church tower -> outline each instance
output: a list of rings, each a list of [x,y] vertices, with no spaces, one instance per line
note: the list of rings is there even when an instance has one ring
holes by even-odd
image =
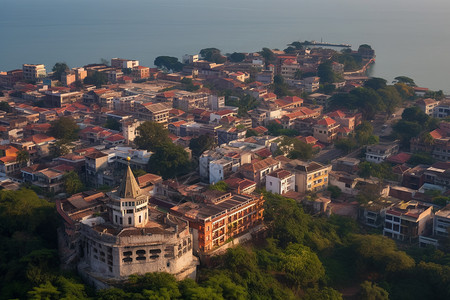
[[[109,205],[110,211],[110,216],[112,223],[123,228],[128,227],[145,227],[148,221],[148,196],[142,193],[129,165],[128,165],[122,181],[118,189],[110,194],[112,200]]]

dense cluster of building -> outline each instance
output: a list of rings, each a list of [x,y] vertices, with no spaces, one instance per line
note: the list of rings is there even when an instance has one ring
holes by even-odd
[[[329,110],[330,95],[318,93],[320,79],[316,76],[305,77],[298,74],[316,74],[319,65],[332,57],[334,52],[326,49],[307,49],[291,54],[273,50],[274,58],[268,65],[259,53],[247,53],[241,62],[211,63],[194,54],[183,57],[183,70],[177,73],[141,66],[137,60],[113,58],[110,64],[93,64],[66,70],[57,79],[40,64],[24,64],[22,69],[0,73],[0,86],[4,88],[1,101],[9,103],[9,111],[0,111],[0,171],[2,187],[17,188],[19,182],[35,186],[48,195],[57,195],[56,208],[65,222],[59,233],[61,258],[64,265],[77,266],[80,273],[97,286],[105,286],[111,281],[123,279],[132,274],[159,271],[169,272],[180,278],[194,276],[199,259],[207,261],[210,256],[236,243],[263,235],[263,197],[256,191],[263,189],[301,201],[315,213],[339,213],[357,218],[365,225],[382,228],[384,235],[397,239],[439,245],[439,237],[448,235],[447,229],[450,225],[449,206],[441,208],[430,202],[430,191],[437,190],[446,195],[450,186],[449,142],[450,124],[442,121],[439,128],[429,133],[434,142],[426,144],[420,139],[411,139],[411,151],[428,151],[439,161],[432,165],[407,165],[412,153],[399,152],[398,142],[389,142],[366,146],[365,161],[376,163],[389,162],[396,178],[388,181],[357,176],[360,159],[340,153],[327,159],[298,160],[287,158],[294,146],[282,137],[270,135],[268,127],[272,125],[299,133],[294,139],[311,146],[317,158],[331,149],[335,141],[351,136],[363,119],[359,111]],[[213,138],[215,146],[198,156],[198,172],[177,180],[165,179],[150,173],[135,177],[131,170],[146,170],[152,153],[134,145],[139,126],[146,121],[160,123],[169,131],[172,142],[181,146],[190,154],[189,144],[192,139],[204,135]],[[49,133],[53,122],[64,116],[73,118],[80,128],[79,139],[67,145],[67,154],[55,156],[53,151],[59,141]],[[344,71],[344,65],[334,62],[330,67],[342,79],[334,86],[344,92],[361,86],[368,77]],[[420,99],[417,103],[427,114],[439,118],[447,118],[449,109],[447,100]],[[91,190],[69,196],[65,194],[65,174],[76,172]],[[243,114],[239,107],[228,104],[238,102],[239,97],[229,96],[228,103],[219,91],[231,90],[231,95],[248,95],[259,104]],[[270,90],[276,75],[301,96],[279,97]],[[369,192],[375,199],[361,205],[344,201]],[[332,201],[326,189],[331,185],[338,187],[343,194]],[[85,79],[100,75],[106,81],[100,86],[89,85]],[[366,64],[372,61],[374,53],[359,53]],[[210,188],[220,182],[226,185],[226,192]],[[114,188],[111,192],[99,192],[106,187]],[[25,150],[29,155],[26,159],[20,158]],[[118,127],[106,126],[112,122]]]

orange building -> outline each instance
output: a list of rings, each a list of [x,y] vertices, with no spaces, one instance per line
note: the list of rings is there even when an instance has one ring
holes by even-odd
[[[214,191],[209,191],[203,194],[203,203],[195,202],[187,202],[171,208],[172,213],[189,221],[189,225],[193,231],[194,243],[194,251],[201,253],[205,253],[223,245],[231,238],[241,234],[247,232],[263,221],[263,208],[264,200],[262,196],[258,197],[256,196],[226,193]]]
[[[138,66],[137,66],[132,69],[132,76],[137,79],[142,79],[149,78],[150,76],[150,70],[148,67]]]

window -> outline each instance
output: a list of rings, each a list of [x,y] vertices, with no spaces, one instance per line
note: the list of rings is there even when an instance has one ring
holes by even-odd
[[[128,224],[131,225],[132,223],[132,219],[130,216],[128,219]]]
[[[141,214],[139,217],[139,223],[143,222],[141,220]]]

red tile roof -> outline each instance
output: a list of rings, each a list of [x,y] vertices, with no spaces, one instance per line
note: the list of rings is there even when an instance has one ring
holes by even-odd
[[[318,121],[317,124],[320,125],[325,126],[329,126],[335,124],[336,122],[332,119],[328,117],[327,117],[325,118],[324,118]]]

